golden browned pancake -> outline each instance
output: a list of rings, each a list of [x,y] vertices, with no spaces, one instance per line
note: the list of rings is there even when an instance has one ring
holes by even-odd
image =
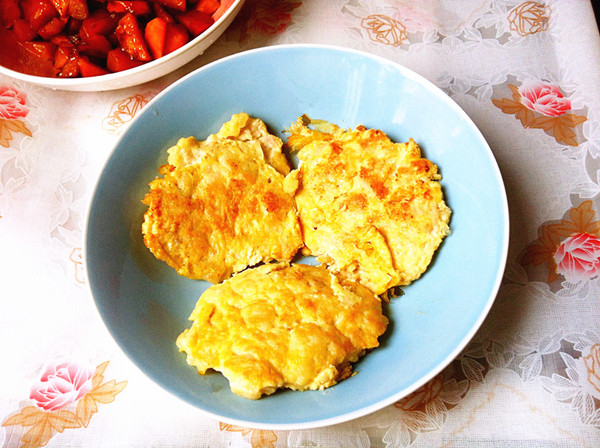
[[[196,162],[220,149],[224,145],[229,145],[258,159],[262,159],[283,175],[289,174],[290,168],[289,164],[282,150],[283,140],[269,133],[265,124],[261,119],[252,117],[245,113],[239,113],[232,116],[230,121],[224,123],[218,133],[210,135],[205,141],[199,141],[192,137],[180,139],[176,145],[168,149],[168,163],[178,168]]]
[[[187,362],[203,374],[209,369],[220,371],[228,379],[232,392],[250,399],[256,399],[282,388],[298,390],[315,390],[330,387],[351,374],[351,363],[357,361],[366,350],[378,346],[378,337],[385,331],[388,321],[383,314],[380,299],[364,286],[351,282],[341,282],[323,267],[296,264],[276,263],[249,269],[205,290],[190,317],[194,324],[179,336],[176,343],[180,350],[187,353]]]
[[[204,142],[198,142],[194,137],[180,139],[177,146],[169,149],[169,163],[158,170],[163,175],[150,183],[150,190],[142,201],[148,206],[142,226],[145,244],[157,258],[166,262],[181,275],[194,279],[202,279],[216,283],[249,266],[273,260],[289,261],[303,244],[294,200],[291,195],[283,191],[283,175],[267,161],[273,159],[282,162],[281,143],[265,152],[260,142],[244,134],[242,140],[238,140],[232,131],[225,138],[213,134]],[[224,128],[240,122],[240,115],[236,115]],[[270,143],[274,139],[262,138]]]
[[[295,195],[307,253],[315,255],[333,271],[345,278],[362,283],[378,295],[395,286],[408,284],[419,277],[427,268],[435,251],[449,231],[448,223],[452,212],[444,201],[437,168],[430,160],[421,157],[420,148],[412,139],[406,143],[394,143],[381,131],[360,126],[353,130],[343,130],[334,125],[319,123],[323,131],[309,128],[307,119],[301,117],[289,128],[288,146],[299,153],[300,169],[291,172],[285,179],[284,188]]]

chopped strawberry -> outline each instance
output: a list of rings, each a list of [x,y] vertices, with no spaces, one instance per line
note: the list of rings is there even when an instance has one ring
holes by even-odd
[[[80,75],[79,62],[79,56],[77,52],[73,52],[70,56],[66,62],[61,69],[57,76],[65,78],[71,78],[76,77]]]
[[[139,66],[143,64],[143,62],[131,58],[129,54],[120,48],[112,49],[108,54],[107,59],[107,69],[112,72],[117,72],[133,68]]]
[[[54,59],[53,63],[54,67],[60,71],[67,63],[70,57],[74,56],[77,51],[75,45],[68,41],[64,42],[61,42],[57,47],[54,55]]]
[[[89,11],[87,3],[87,0],[69,0],[69,6],[68,11],[68,15],[76,19],[82,20],[86,19],[89,15]]]
[[[99,35],[92,35],[87,38],[78,44],[78,49],[80,54],[84,54],[96,58],[105,59],[113,47],[109,40],[105,36]]]
[[[165,55],[170,53],[174,51],[183,46],[189,42],[189,37],[188,33],[186,29],[183,25],[176,23],[168,23],[166,32],[164,50]]]
[[[167,22],[158,16],[147,23],[145,28],[144,35],[146,41],[153,58],[157,59],[163,56],[167,29]]]
[[[21,10],[19,6],[18,0],[0,0],[0,20],[5,27],[9,28],[13,25],[16,20],[21,18]]]
[[[88,16],[88,18],[84,19],[81,26],[80,33],[83,38],[94,35],[102,35],[106,36],[114,31],[119,21],[119,17],[104,10],[96,10]]]
[[[34,56],[43,60],[52,61],[54,57],[54,54],[56,49],[56,45],[51,42],[24,42],[22,45],[25,51]]]
[[[61,18],[65,18],[68,16],[69,6],[69,0],[51,0],[53,5]]]
[[[107,6],[108,12],[123,13],[129,12],[137,16],[146,16],[152,14],[152,9],[147,1],[141,0],[132,0],[128,1],[124,0],[109,0]]]
[[[211,16],[196,10],[191,10],[184,13],[177,15],[177,19],[183,24],[194,37],[199,35],[211,26],[214,22]]]
[[[24,19],[28,21],[33,30],[36,32],[53,18],[58,16],[57,11],[49,0],[22,0],[21,5]]]
[[[69,35],[75,35],[79,33],[83,21],[78,19],[70,18],[67,22],[67,24],[64,30],[65,33]]]
[[[28,21],[24,19],[20,18],[15,20],[12,29],[14,34],[18,41],[23,42],[32,40],[36,37],[37,33],[33,30]]]
[[[159,4],[170,9],[178,11],[185,11],[187,6],[186,4],[186,0],[156,0]]]
[[[69,45],[73,44],[72,40],[63,33],[61,33],[53,37],[49,40],[53,43],[59,46],[62,45]]]
[[[130,13],[126,13],[120,20],[115,31],[115,33],[122,49],[126,51],[132,58],[141,61],[150,61],[152,58],[148,49],[138,22],[135,16]]]
[[[50,42],[36,42],[29,41],[20,43],[19,44],[17,61],[18,61],[17,67],[22,64],[22,68],[19,71],[26,69],[27,73],[39,76],[56,76],[56,71],[52,65],[56,45]],[[5,51],[4,47],[0,53]]]
[[[62,32],[67,22],[66,20],[58,17],[55,17],[38,30],[38,33],[43,39],[48,40],[54,36]]]
[[[204,13],[210,15],[214,14],[217,11],[221,4],[219,0],[200,0],[196,5],[194,9]]]
[[[165,10],[165,8],[153,1],[152,6],[155,15],[160,18],[164,20],[168,23],[173,23],[176,21],[175,20],[171,14]]]
[[[212,17],[215,22],[220,19],[235,1],[236,0],[221,0],[221,3],[219,9],[218,9],[213,13]]]
[[[87,57],[80,55],[78,62],[80,72],[82,77],[87,77],[98,76],[110,73],[109,71],[96,64],[92,63]]]

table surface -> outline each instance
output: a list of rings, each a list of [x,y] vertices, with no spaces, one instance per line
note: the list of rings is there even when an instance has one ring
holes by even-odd
[[[458,1],[280,0],[247,0],[238,18],[206,53],[175,73],[138,87],[95,93],[55,91],[0,76],[0,255],[1,287],[0,336],[3,358],[0,386],[0,447],[80,446],[307,447],[600,447],[600,140],[600,39],[590,0],[464,0]],[[485,136],[500,166],[508,195],[511,229],[508,262],[501,287],[491,313],[464,352],[436,377],[413,394],[371,415],[336,426],[296,431],[249,429],[213,420],[154,385],[121,352],[104,327],[87,292],[82,264],[83,226],[87,205],[104,162],[125,126],[150,99],[180,77],[212,61],[247,49],[287,43],[323,43],[358,49],[396,61],[434,82],[467,112]],[[45,388],[58,371],[72,382],[56,397],[52,411]]]

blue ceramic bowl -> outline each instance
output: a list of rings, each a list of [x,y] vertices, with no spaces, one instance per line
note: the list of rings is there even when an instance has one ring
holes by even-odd
[[[502,180],[491,150],[472,121],[453,101],[431,83],[406,68],[381,58],[348,49],[310,45],[284,45],[254,50],[228,57],[199,69],[169,87],[148,104],[118,141],[104,168],[91,201],[85,234],[85,260],[89,288],[100,314],[113,337],[130,359],[160,386],[218,420],[248,427],[278,429],[298,429],[339,423],[370,413],[402,398],[435,376],[460,353],[484,320],[497,294],[506,259],[508,240],[508,208]],[[283,391],[254,402],[231,394],[226,378],[215,372],[200,377],[174,345],[177,335],[191,324],[187,319],[199,296],[210,284],[180,277],[164,263],[156,260],[143,245],[140,228],[145,207],[140,203],[159,165],[166,163],[166,149],[184,135],[204,139],[235,113],[243,111],[263,119],[273,133],[279,133],[303,113],[348,128],[361,124],[383,130],[395,141],[417,140],[427,157],[439,166],[448,205],[452,208],[451,234],[446,238],[425,275],[404,290],[404,296],[394,299],[386,310],[391,323],[379,347],[354,366],[358,374],[325,391],[294,392]]]

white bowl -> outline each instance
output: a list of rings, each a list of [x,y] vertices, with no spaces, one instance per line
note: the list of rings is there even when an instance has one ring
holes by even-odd
[[[228,10],[208,29],[182,47],[158,59],[128,70],[99,76],[83,78],[55,78],[30,75],[6,68],[0,65],[0,73],[21,80],[34,84],[54,89],[74,91],[98,91],[111,90],[129,87],[151,81],[174,71],[200,55],[211,45],[216,41],[232,22],[244,4],[245,0],[235,0]]]

